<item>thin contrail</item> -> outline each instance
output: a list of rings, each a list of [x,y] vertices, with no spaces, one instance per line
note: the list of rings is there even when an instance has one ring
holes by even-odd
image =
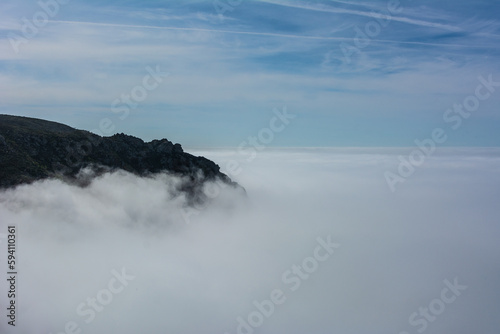
[[[387,19],[386,15],[374,12],[368,12],[364,11],[330,7],[326,6],[311,6],[303,4],[298,4],[282,3],[277,1],[269,0],[264,0],[264,2],[271,3],[277,5],[283,6],[303,9],[315,11],[336,13],[341,14],[348,14],[368,17],[373,18]],[[391,16],[390,20],[419,26],[423,26],[428,27],[437,28],[450,31],[462,31],[462,29],[458,27],[449,25],[426,21],[404,17]]]
[[[264,32],[258,32],[238,31],[228,30],[212,29],[198,28],[176,27],[164,27],[160,26],[140,25],[130,25],[120,24],[106,23],[102,23],[79,21],[73,21],[53,20],[52,22],[64,23],[69,24],[75,24],[94,25],[114,27],[133,28],[144,28],[149,29],[170,30],[192,31],[207,32],[212,32],[234,34],[255,35],[270,36],[279,37],[294,38],[305,39],[328,40],[350,40],[353,38],[341,37],[313,36],[307,35],[300,35],[284,34]]]
[[[279,37],[287,38],[304,39],[324,40],[343,41],[353,41],[353,37],[336,37],[320,36],[302,35],[284,34],[264,32],[235,31],[231,30],[210,29],[200,28],[174,27],[168,27],[144,25],[130,25],[110,23],[89,22],[83,21],[72,21],[54,20],[51,22],[56,22],[66,24],[75,24],[90,25],[127,28],[139,28],[150,29],[167,30],[190,31],[210,32],[234,34],[253,35]],[[476,48],[481,46],[455,44],[445,44],[422,42],[401,41],[377,39],[370,39],[371,42],[394,44],[423,45],[434,46],[453,47]]]

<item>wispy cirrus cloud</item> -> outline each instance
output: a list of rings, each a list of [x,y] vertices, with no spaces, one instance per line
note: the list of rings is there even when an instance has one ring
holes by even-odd
[[[386,131],[389,123],[393,129],[410,129],[408,120],[395,117],[388,123],[372,120],[397,115],[402,110],[412,110],[406,116],[415,124],[425,124],[430,128],[436,114],[463,97],[475,84],[478,75],[500,72],[497,60],[500,25],[481,2],[475,2],[473,16],[469,15],[472,4],[461,3],[451,7],[443,1],[402,2],[405,10],[367,42],[365,47],[352,54],[350,64],[345,63],[341,45],[354,45],[367,23],[379,20],[371,12],[383,12],[387,1],[361,2],[289,2],[265,1],[243,2],[225,15],[224,21],[215,20],[217,13],[212,4],[203,1],[152,3],[133,1],[124,6],[109,6],[76,0],[68,4],[16,53],[12,50],[8,37],[12,33],[22,36],[22,17],[30,18],[41,8],[29,3],[6,3],[0,15],[0,56],[1,111],[71,121],[74,126],[91,129],[103,118],[111,116],[110,104],[118,96],[129,91],[142,77],[145,66],[158,66],[171,73],[171,78],[130,114],[145,121],[159,117],[190,126],[202,115],[221,117],[228,122],[214,122],[213,134],[220,146],[242,141],[235,133],[252,133],[251,125],[267,119],[267,112],[277,105],[291,104],[304,115],[303,136],[309,145],[326,141],[331,145],[339,141],[326,124],[348,125],[358,122],[374,128],[371,135]],[[124,122],[117,125],[117,131],[136,131],[136,135],[151,138],[151,128],[141,130],[131,123]],[[358,143],[360,138],[357,132],[343,131],[344,142]],[[477,117],[485,117],[484,128],[491,124],[492,106],[485,106],[486,110]],[[188,134],[176,128],[165,128],[180,134],[179,141],[193,143]],[[393,143],[403,140],[405,131],[398,131]],[[230,135],[223,129],[239,127]],[[291,144],[295,140],[291,134],[287,139]],[[321,132],[321,139],[311,139]],[[192,125],[200,129],[203,124]]]

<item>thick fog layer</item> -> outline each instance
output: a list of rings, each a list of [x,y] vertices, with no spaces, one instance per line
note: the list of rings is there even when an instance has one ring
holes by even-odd
[[[1,333],[43,334],[70,333],[108,334],[167,333],[191,334],[210,333],[305,333],[401,334],[426,333],[498,333],[500,301],[500,222],[500,151],[492,149],[437,150],[431,157],[413,156],[409,166],[411,149],[290,149],[261,151],[255,156],[229,150],[193,152],[215,160],[227,174],[246,188],[247,198],[218,184],[207,186],[207,192],[212,199],[206,207],[186,208],[183,196],[173,196],[174,177],[166,175],[145,179],[122,173],[107,174],[83,189],[53,179],[0,193],[0,249],[2,277],[7,277],[7,226],[17,226],[16,327],[7,325],[7,279],[1,282]]]

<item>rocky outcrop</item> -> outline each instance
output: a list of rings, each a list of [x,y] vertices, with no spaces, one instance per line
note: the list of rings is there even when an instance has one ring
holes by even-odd
[[[184,191],[192,198],[199,197],[203,182],[210,180],[218,180],[235,187],[240,187],[222,173],[218,165],[203,157],[197,157],[184,152],[180,144],[174,144],[166,139],[156,140],[147,143],[138,138],[120,133],[110,137],[102,137],[86,131],[78,130],[62,124],[33,118],[5,115],[0,115],[0,187],[5,188],[46,178],[55,177],[71,182],[79,183],[84,186],[85,182],[77,176],[83,168],[91,167],[97,175],[109,171],[120,169],[142,176],[147,176],[155,173],[168,172],[182,177],[185,181],[181,183],[179,190]]]

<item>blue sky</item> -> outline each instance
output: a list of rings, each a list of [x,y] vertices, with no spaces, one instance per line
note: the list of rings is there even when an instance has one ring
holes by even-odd
[[[448,109],[475,95],[480,76],[500,83],[500,3],[496,1],[389,0],[381,1],[102,1],[58,0],[42,0],[48,10],[35,1],[8,1],[0,3],[0,112],[49,119],[87,130],[104,129],[103,135],[124,132],[149,140],[165,137],[189,147],[238,146],[250,136],[258,136],[275,116],[274,110],[286,110],[295,116],[283,130],[274,134],[269,146],[413,146],[416,139],[430,138],[434,128],[444,128],[448,137],[443,146],[500,146],[499,124],[500,86],[493,92],[455,129],[443,117]],[[143,83],[148,68],[167,73],[154,89],[145,90]],[[127,113],[113,111],[112,105],[125,108],[122,95],[130,95],[134,92],[146,92],[147,96],[128,105]],[[153,77],[145,80],[151,87]]]

